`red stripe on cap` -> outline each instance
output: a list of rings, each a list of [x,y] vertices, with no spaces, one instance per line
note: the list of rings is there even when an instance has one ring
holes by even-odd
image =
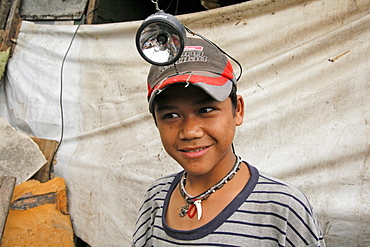
[[[177,83],[180,82],[187,82],[195,84],[200,82],[205,83],[209,85],[220,86],[224,85],[229,79],[233,79],[234,78],[232,65],[231,65],[230,61],[228,61],[221,75],[222,76],[215,77],[211,77],[191,74],[187,74],[175,76],[169,78],[165,80],[161,83],[159,83],[153,88],[150,87],[149,83],[147,84],[148,88],[148,93],[147,97],[149,98],[155,89],[162,89],[171,84]]]
[[[182,75],[171,77],[155,86],[152,90],[148,83],[148,98],[150,97],[154,90],[158,89],[162,89],[169,85],[176,83],[183,82],[188,82],[193,84],[200,83],[205,83],[209,85],[220,86],[224,85],[224,84],[230,79],[223,76],[215,77],[209,77],[197,75],[192,75],[186,74],[188,75]]]
[[[225,67],[224,72],[223,70],[222,76],[226,77],[227,78],[232,79],[234,78],[233,69],[231,64],[230,61],[228,61],[226,66]]]
[[[151,88],[149,84],[150,83],[147,83],[148,91],[147,98],[149,98],[150,97],[154,90],[154,89]]]

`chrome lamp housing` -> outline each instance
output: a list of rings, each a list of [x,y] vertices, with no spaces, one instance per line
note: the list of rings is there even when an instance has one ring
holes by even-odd
[[[145,19],[136,33],[136,47],[141,56],[148,62],[154,65],[163,66],[171,64],[178,60],[184,49],[186,38],[185,28],[177,18],[161,10]]]

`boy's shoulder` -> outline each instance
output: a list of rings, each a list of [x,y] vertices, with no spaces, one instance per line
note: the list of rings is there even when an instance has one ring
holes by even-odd
[[[181,172],[177,172],[179,173],[175,173],[158,178],[153,181],[149,187],[146,194],[149,195],[149,194],[151,195],[160,193],[162,191],[168,191],[168,190],[173,182],[174,182],[175,178],[179,176]]]
[[[261,171],[259,171],[259,179],[258,184],[265,187],[267,189],[271,190],[272,192],[275,191],[281,191],[282,193],[286,192],[294,194],[305,197],[303,193],[300,189],[293,185],[289,183],[271,175]]]
[[[245,162],[248,166],[251,172],[251,181],[253,188],[252,194],[265,194],[269,197],[280,194],[285,195],[291,195],[297,197],[301,200],[307,200],[307,199],[303,192],[298,188],[293,185],[274,176],[269,174],[262,171],[256,167],[251,165],[247,162]]]
[[[255,188],[250,198],[255,198],[256,196],[260,199],[269,200],[267,201],[278,203],[291,207],[295,204],[296,206],[301,207],[310,214],[312,214],[312,209],[309,201],[304,193],[298,188],[294,186],[289,183],[279,179],[266,173],[259,171],[259,178]],[[291,204],[295,201],[296,203]]]

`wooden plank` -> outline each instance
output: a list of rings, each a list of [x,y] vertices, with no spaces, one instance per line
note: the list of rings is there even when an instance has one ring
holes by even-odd
[[[47,161],[46,164],[30,179],[35,179],[43,183],[48,181],[53,178],[54,178],[53,167],[56,163],[56,158],[55,156],[53,160],[53,157],[58,145],[58,142],[54,140],[51,140],[34,137],[30,138],[39,146],[40,150],[44,155]]]
[[[7,21],[5,27],[4,31],[1,38],[2,38],[0,46],[0,51],[5,51],[9,48],[11,48],[10,56],[11,56],[14,46],[15,46],[19,31],[21,24],[21,19],[19,15],[19,10],[20,0],[13,0],[12,4]]]
[[[6,29],[10,29],[12,25],[13,19],[17,16],[15,15],[19,15],[19,9],[21,0],[13,0],[12,3],[8,18],[5,28]]]
[[[20,0],[13,0],[8,2],[9,5],[11,3],[10,11],[8,8],[10,7],[2,0],[1,11],[2,15],[0,21],[1,21],[0,42],[0,52],[5,52],[6,56],[5,60],[1,61],[1,65],[0,72],[1,70],[0,78],[2,78],[5,70],[8,59],[12,56],[20,28],[21,24],[21,19],[19,15],[19,10]],[[3,81],[0,79],[0,83]],[[4,17],[4,13],[6,14]]]
[[[15,184],[16,182],[16,178],[14,177],[0,177],[0,243],[1,245],[1,241],[5,227],[6,222],[13,193]]]
[[[86,24],[92,24],[96,23],[98,13],[95,10],[98,4],[98,0],[89,0],[87,11]]]
[[[8,15],[10,10],[11,4],[11,0],[2,0],[0,6],[0,29],[4,30],[5,28],[6,23]]]

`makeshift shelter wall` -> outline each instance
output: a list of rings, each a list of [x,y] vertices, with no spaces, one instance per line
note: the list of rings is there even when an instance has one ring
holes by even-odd
[[[300,188],[308,196],[320,220],[328,246],[370,246],[369,143],[370,20],[368,0],[342,0],[332,1],[318,0],[298,1],[256,0],[237,5],[178,17],[184,24],[215,42],[243,65],[244,69],[239,85],[239,93],[245,97],[246,114],[244,124],[238,128],[235,144],[237,153],[253,165]],[[62,68],[62,62],[77,26],[50,26],[23,22],[14,54],[9,62],[5,79],[0,88],[0,115],[19,131],[42,138],[59,140],[61,132],[60,97],[61,91],[64,122],[64,138],[57,156],[56,175],[64,178],[67,184],[70,210],[75,233],[92,246],[129,246],[138,208],[145,191],[153,179],[181,169],[164,153],[158,134],[147,108],[145,77],[150,66],[139,57],[134,44],[134,36],[141,22],[80,26]]]

